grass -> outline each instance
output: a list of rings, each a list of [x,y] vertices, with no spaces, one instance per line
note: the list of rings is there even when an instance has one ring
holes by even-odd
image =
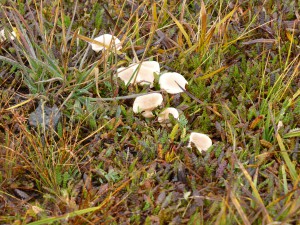
[[[114,1],[91,1],[87,4],[71,1],[2,1],[0,14],[1,26],[7,34],[13,30],[17,33],[15,40],[8,39],[0,43],[0,222],[5,224],[298,224],[300,219],[299,176],[300,79],[299,72],[299,22],[296,12],[300,4],[291,0],[283,3],[268,1],[251,1],[242,2],[205,0],[201,1]],[[149,91],[149,87],[127,86],[114,75],[117,68],[131,64],[135,60],[158,60],[163,71],[175,71],[184,75],[188,81],[187,92],[177,95],[164,94],[164,107],[176,107],[182,112],[178,121],[170,117],[172,127],[162,127],[155,119],[146,119],[131,110],[134,98]],[[62,115],[56,127],[52,128],[29,126],[29,116],[39,105],[58,106]],[[101,33],[111,33],[121,39],[124,47],[119,51],[96,53],[92,51],[88,42]],[[186,148],[191,131],[206,133],[213,139],[213,145],[207,152],[200,154],[196,149]],[[158,76],[151,91],[159,91]]]

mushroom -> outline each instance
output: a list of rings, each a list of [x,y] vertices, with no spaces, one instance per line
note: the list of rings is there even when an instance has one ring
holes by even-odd
[[[114,47],[117,49],[115,50],[120,50],[122,48],[121,43],[121,41],[116,37],[110,34],[105,34],[95,38],[94,40],[98,42],[102,43],[102,45],[98,45],[98,44],[91,43],[92,49],[96,52],[98,52],[104,49],[105,50],[109,48]]]
[[[185,85],[188,83],[184,77],[180,74],[175,72],[169,72],[162,74],[159,79],[160,88],[171,94],[175,94],[183,92],[184,91],[180,88],[181,86],[184,90],[185,89]]]
[[[7,39],[6,36],[5,31],[3,28],[0,32],[0,40],[1,42],[6,40]],[[14,31],[12,32],[11,32],[9,37],[10,37],[11,40],[14,40],[16,36],[16,32]]]
[[[212,145],[212,141],[207,135],[202,133],[192,132],[190,136],[188,147],[190,148],[191,147],[191,143],[193,143],[199,151],[200,153],[209,149]]]
[[[154,73],[160,73],[160,67],[158,62],[154,61],[145,61],[139,64],[135,63],[136,64],[130,64],[128,68],[122,67],[117,70],[118,74],[118,78],[119,77],[124,81],[126,85],[129,83],[137,83],[141,85],[147,84],[151,84],[150,85],[151,88],[153,86],[154,78]]]
[[[169,114],[172,114],[175,119],[178,119],[179,115],[179,113],[177,109],[172,107],[168,107],[170,108],[166,108],[163,112],[161,112],[158,117],[158,122],[162,124],[162,126],[167,125],[169,126]]]
[[[135,99],[133,105],[133,112],[136,113],[141,113],[142,111],[142,115],[147,118],[150,118],[154,116],[152,112],[151,111],[163,103],[163,98],[161,94],[159,93],[151,93],[149,94],[140,96]]]

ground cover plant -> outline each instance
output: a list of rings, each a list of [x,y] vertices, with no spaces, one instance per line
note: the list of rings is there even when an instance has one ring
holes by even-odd
[[[268,1],[252,0],[246,1],[214,0],[100,1],[91,0],[87,1],[70,0],[60,1],[13,1],[5,0],[1,3],[0,19],[0,224],[300,224],[299,158],[300,116],[299,36],[300,32],[299,1]],[[125,83],[118,76],[118,68],[145,61],[157,61],[161,67],[159,73],[154,73],[154,86]],[[132,109],[136,98],[152,92],[163,95],[163,103],[151,111],[151,118],[146,118]],[[187,82],[181,93],[171,94],[161,90],[159,79],[165,72],[175,72],[183,75]],[[96,52],[92,50],[91,44],[97,44],[93,39],[104,34],[112,34],[120,40],[122,48],[112,48]],[[200,152],[189,140],[192,132],[207,134],[212,141],[212,146]],[[158,118],[166,108],[175,108],[180,113],[169,116],[168,124],[162,125]]]

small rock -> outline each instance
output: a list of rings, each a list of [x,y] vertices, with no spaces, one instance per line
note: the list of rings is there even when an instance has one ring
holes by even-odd
[[[47,106],[43,105],[43,103],[40,103],[36,110],[29,115],[29,124],[34,127],[40,127],[48,129],[51,128],[55,128],[61,116],[61,114],[59,111],[58,107],[55,105],[51,108]]]

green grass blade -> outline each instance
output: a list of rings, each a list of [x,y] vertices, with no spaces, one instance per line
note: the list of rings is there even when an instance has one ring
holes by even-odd
[[[298,182],[298,175],[294,165],[291,160],[283,143],[283,141],[279,133],[275,133],[277,134],[275,135],[281,151],[281,154],[288,168],[289,172],[294,184]]]
[[[32,71],[27,67],[23,66],[19,63],[18,62],[3,56],[0,56],[0,61],[3,61],[22,70],[27,73],[29,73]]]
[[[285,134],[283,137],[286,138],[296,137],[300,137],[300,128],[295,128],[297,129],[294,129]]]

